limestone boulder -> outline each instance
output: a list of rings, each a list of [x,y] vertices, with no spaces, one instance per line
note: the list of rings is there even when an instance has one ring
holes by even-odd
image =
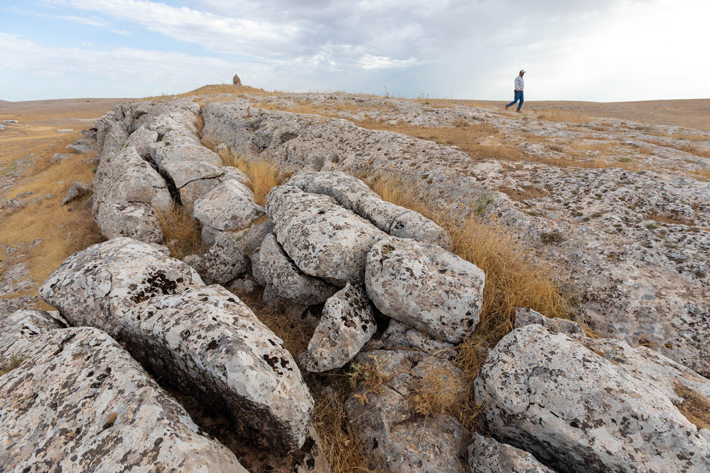
[[[172,399],[119,344],[102,331],[92,328],[64,328],[65,324],[40,311],[20,311],[0,321],[0,357],[10,360],[21,360],[17,367],[0,376],[0,471],[33,472],[56,471],[79,473],[90,471],[156,471],[231,472],[246,473],[232,452],[215,440],[204,437],[182,406]]]
[[[179,188],[181,202],[186,208],[193,209],[195,201],[205,195],[220,184],[230,180],[235,180],[251,189],[252,184],[250,179],[242,171],[230,166],[225,166],[221,168],[222,174],[217,177],[211,178],[204,178],[191,181]]]
[[[162,373],[170,383],[229,413],[240,435],[252,439],[262,446],[274,449],[284,454],[294,451],[303,446],[315,404],[295,362],[278,337],[259,321],[249,308],[224,288],[216,286],[194,287],[180,294],[156,297],[138,305],[120,321],[123,327],[123,338],[129,350],[136,358],[155,372]]]
[[[246,227],[255,220],[265,215],[263,208],[255,203],[253,192],[247,187],[235,180],[230,180],[221,184],[194,203],[194,215],[202,224],[220,231],[231,230],[239,230]]]
[[[475,394],[492,434],[500,440],[529,452],[542,462],[560,472],[653,471],[701,472],[710,469],[710,431],[693,424],[690,404],[710,397],[710,384],[708,380],[664,357],[647,350],[634,354],[632,348],[620,341],[594,341],[566,333],[568,324],[558,324],[555,318],[545,326],[538,324],[525,325],[506,335],[488,355],[475,382]]]
[[[124,148],[129,136],[128,130],[123,122],[119,121],[108,124],[108,130],[99,143],[99,151],[98,156],[101,161],[110,158],[119,154]]]
[[[479,268],[436,245],[420,243],[414,240],[391,237],[382,240],[373,246],[367,257],[366,286],[369,297],[380,311],[390,317],[432,334],[446,342],[458,343],[473,331],[478,322],[482,306],[485,275]]]
[[[163,239],[163,235],[157,215],[150,204],[142,203],[136,203],[132,204],[120,203],[98,202],[93,207],[96,213],[95,220],[105,238],[111,239],[124,237],[151,243],[160,243]]]
[[[235,232],[224,232],[217,235],[215,243],[195,267],[202,278],[207,284],[216,283],[224,285],[247,271],[248,267],[247,258],[260,248],[264,239],[273,231],[273,224],[269,219],[260,224],[254,225],[247,229]]]
[[[149,157],[158,140],[159,136],[157,132],[149,129],[143,126],[142,126],[131,133],[126,142],[128,146],[133,146],[141,157]]]
[[[379,386],[367,385],[360,380],[345,404],[354,431],[360,441],[360,446],[370,466],[384,471],[421,473],[430,472],[442,472],[459,473],[465,461],[465,451],[468,441],[466,431],[454,417],[443,413],[428,413],[424,415],[417,412],[409,400],[431,387],[430,377],[436,377],[455,398],[463,395],[463,374],[446,361],[414,351],[372,351],[356,356],[355,361],[359,370],[371,374],[373,370],[386,381]]]
[[[266,286],[272,287],[278,297],[303,305],[313,305],[323,303],[337,292],[338,288],[317,278],[302,273],[294,263],[290,260],[272,233],[263,239],[258,256],[258,266],[256,273]]]
[[[97,144],[95,139],[87,138],[82,138],[67,146],[68,149],[72,149],[75,153],[82,154],[97,150]]]
[[[75,155],[70,154],[58,153],[54,153],[50,159],[50,164],[57,164],[62,162],[73,157]]]
[[[555,473],[554,471],[541,464],[534,456],[525,451],[497,441],[489,437],[484,437],[475,432],[473,442],[469,447],[469,458],[468,462],[471,473],[496,473],[500,472],[519,473]]]
[[[309,343],[304,364],[307,370],[313,372],[321,372],[342,367],[354,358],[375,333],[377,329],[372,304],[367,298],[364,288],[347,285],[327,300],[324,306],[319,324]]]
[[[266,210],[275,226],[274,230],[278,241],[288,255],[302,272],[322,279],[339,287],[344,287],[347,283],[360,284],[364,283],[367,254],[374,244],[388,235],[364,219],[340,206],[333,198],[327,196],[307,193],[293,186],[280,186],[272,189],[267,198]]]
[[[202,145],[191,140],[183,143],[167,142],[163,139],[162,145],[155,148],[152,158],[160,170],[172,178],[177,188],[181,188],[190,182],[195,180],[219,177],[224,173],[221,168],[221,158],[215,153]]]
[[[45,302],[57,308],[70,323],[77,326],[91,326],[105,331],[115,338],[121,339],[123,330],[121,321],[126,313],[138,304],[158,295],[175,294],[182,292],[193,286],[203,286],[203,282],[195,271],[183,262],[173,259],[145,243],[128,238],[117,238],[92,246],[69,257],[40,287],[40,295]]]

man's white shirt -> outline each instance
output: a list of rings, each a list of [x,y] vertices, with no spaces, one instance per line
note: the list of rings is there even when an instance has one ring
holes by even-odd
[[[524,81],[522,76],[518,75],[515,80],[515,90],[518,91],[523,91],[524,87]]]

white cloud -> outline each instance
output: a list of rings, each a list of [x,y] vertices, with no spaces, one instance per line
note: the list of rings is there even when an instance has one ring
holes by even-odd
[[[365,69],[378,69],[401,68],[420,64],[416,58],[411,58],[407,60],[400,60],[379,56],[375,56],[367,54],[362,58],[360,59],[359,64]]]
[[[69,16],[61,16],[58,18],[69,20],[78,23],[83,24],[100,27],[107,27],[111,26],[111,23],[105,20],[98,18],[89,18]]]

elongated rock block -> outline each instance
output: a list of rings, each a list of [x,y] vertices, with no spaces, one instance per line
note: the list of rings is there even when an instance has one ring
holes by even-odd
[[[204,437],[184,409],[154,382],[136,361],[115,341],[102,331],[92,328],[62,328],[63,324],[42,311],[20,311],[0,321],[0,355],[5,359],[22,359],[18,366],[0,377],[0,472],[59,472],[68,473],[134,471],[184,471],[206,473],[247,473],[233,453],[216,441]]]

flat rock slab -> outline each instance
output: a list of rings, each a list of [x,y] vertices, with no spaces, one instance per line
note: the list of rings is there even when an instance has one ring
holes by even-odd
[[[189,266],[162,253],[148,244],[127,238],[118,238],[90,247],[69,257],[40,287],[40,295],[44,301],[55,307],[74,325],[96,327],[120,339],[122,332],[122,317],[133,307],[156,296],[182,292],[192,286],[203,286],[202,281],[197,273]]]
[[[323,303],[337,292],[338,288],[324,281],[302,273],[286,254],[274,235],[271,234],[265,237],[258,255],[258,263],[255,272],[265,285],[271,286],[277,295],[284,299],[304,305],[314,305]]]
[[[641,356],[626,355],[623,363],[617,362],[612,350],[600,345],[594,352],[562,331],[556,332],[554,320],[546,326],[536,324],[526,325],[506,335],[488,355],[475,382],[475,393],[491,431],[498,439],[529,452],[541,461],[561,472],[662,471],[705,472],[710,468],[710,431],[699,428],[688,420],[676,406],[686,401],[674,391],[680,385],[706,398],[710,395],[710,382],[667,358],[657,355],[658,360],[648,364]],[[611,353],[608,360],[595,351]],[[627,344],[610,340],[614,344]]]
[[[302,272],[321,279],[343,288],[347,283],[356,284],[364,284],[367,253],[376,242],[388,236],[369,222],[339,205],[333,198],[321,195],[307,193],[293,186],[280,186],[272,189],[267,198],[266,211],[274,223],[277,239],[284,250]]]
[[[375,305],[383,314],[432,334],[450,343],[458,343],[473,331],[478,322],[482,306],[485,275],[479,268],[436,245],[420,243],[414,240],[391,237],[382,240],[373,246],[367,257],[366,286],[368,295]]]
[[[194,287],[180,294],[156,297],[137,306],[120,321],[123,326],[123,338],[132,354],[140,361],[165,377],[166,381],[177,387],[194,393],[214,406],[219,406],[229,413],[240,435],[285,454],[298,449],[303,445],[315,404],[295,362],[278,337],[259,321],[252,311],[235,296],[220,286]]]
[[[208,473],[248,472],[239,463],[234,454],[218,442],[202,436],[184,409],[161,389],[119,344],[102,331],[92,328],[67,328],[43,311],[22,311],[0,321],[0,354],[4,359],[22,358],[20,365],[0,377],[0,470],[8,472],[63,472],[67,473],[133,471],[186,471]]]
[[[231,230],[239,230],[247,227],[250,223],[264,215],[264,209],[254,202],[254,194],[248,187],[235,180],[229,180],[217,186],[194,203],[194,216],[203,224],[220,231]]]
[[[148,243],[162,243],[163,235],[159,220],[156,213],[150,204],[142,203],[124,203],[96,202],[92,195],[91,200],[95,213],[95,220],[103,235],[109,239],[124,237]]]
[[[489,437],[484,437],[475,432],[473,442],[469,447],[469,465],[471,473],[497,473],[501,472],[518,473],[555,473],[554,471],[541,464],[534,456],[525,451],[497,441]]]
[[[307,370],[313,372],[321,372],[342,367],[354,358],[375,333],[377,328],[372,305],[367,298],[364,288],[354,287],[349,284],[327,300],[324,306],[319,324],[313,336],[308,345],[304,364]]]

